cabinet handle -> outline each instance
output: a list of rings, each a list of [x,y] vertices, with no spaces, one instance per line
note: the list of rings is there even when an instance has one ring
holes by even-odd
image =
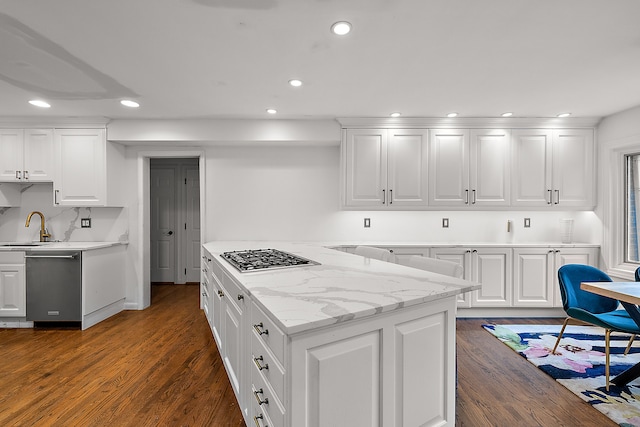
[[[58,200],[58,196],[59,190],[55,190],[54,193],[54,204],[57,205],[59,204]]]
[[[257,401],[258,405],[269,404],[268,398],[266,398],[263,400],[257,395],[260,394],[264,394],[263,389],[261,388],[258,390],[254,390],[253,393]]]
[[[469,191],[467,188],[465,191],[465,204],[469,205]]]
[[[17,169],[15,175],[16,180],[21,180],[21,171],[17,171]]]
[[[211,258],[207,258],[207,262],[211,262],[212,261]]]
[[[261,427],[259,421],[260,420],[264,418],[262,413],[258,415],[253,417],[254,421],[256,425],[256,427]],[[266,426],[265,426],[263,427],[268,427]]]
[[[263,356],[257,356],[259,357],[254,357],[254,362],[258,370],[268,370],[269,368],[268,364],[265,364],[263,365],[259,362],[263,361]]]
[[[549,199],[547,203],[548,204],[552,204],[552,190],[547,190],[548,192]]]
[[[237,300],[240,301],[240,300],[244,300],[244,295],[240,294],[237,295]]]
[[[386,194],[384,189],[382,190],[383,194],[383,201],[382,203],[383,205],[386,204]]]
[[[203,291],[202,296],[206,297],[207,296],[205,292],[204,293]]]
[[[393,191],[392,189],[388,191],[390,191],[390,199],[389,204],[392,204],[393,202],[393,195],[392,191]]]
[[[478,251],[474,249],[475,250],[472,250],[473,253],[477,253]]]
[[[259,335],[264,335],[262,334],[268,335],[268,329],[262,329],[262,330],[259,328],[264,328],[263,323],[261,322],[258,324],[254,324],[253,327],[255,330]]]
[[[476,190],[474,190],[476,189],[472,190],[472,204],[476,204]]]
[[[29,174],[27,170],[23,171],[23,176],[25,180],[28,180],[29,178]]]
[[[559,190],[555,190],[556,195],[556,199],[555,203],[556,205],[559,204]]]
[[[220,297],[224,297],[224,295],[223,291],[219,290],[217,292],[219,296]]]

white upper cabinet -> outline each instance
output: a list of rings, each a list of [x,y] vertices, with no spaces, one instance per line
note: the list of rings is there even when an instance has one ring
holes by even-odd
[[[554,130],[553,135],[553,187],[554,193],[553,204],[562,207],[570,206],[575,207],[595,207],[595,185],[596,169],[594,161],[594,142],[592,130]]]
[[[589,129],[543,130],[513,130],[513,174],[512,206],[523,206],[593,207],[595,203],[595,175],[593,131]]]
[[[430,135],[429,192],[429,204],[435,206],[458,206],[470,204],[469,183],[469,131],[465,129],[459,130],[446,129],[444,130],[431,130]]]
[[[54,204],[70,206],[122,206],[122,202],[119,196],[123,193],[122,173],[124,157],[122,148],[106,141],[105,129],[56,129],[54,133],[55,151],[55,157]]]
[[[50,182],[54,179],[52,175],[53,139],[53,131],[49,129],[0,129],[0,181],[7,182]]]
[[[509,192],[510,186],[510,132],[503,130],[448,130],[432,130],[430,135],[431,151],[429,169],[430,197],[429,204],[433,206],[508,206],[510,202]]]
[[[385,208],[410,208],[427,206],[427,166],[428,134],[426,130],[351,129],[346,131],[343,149],[344,162],[345,206],[350,207]]]

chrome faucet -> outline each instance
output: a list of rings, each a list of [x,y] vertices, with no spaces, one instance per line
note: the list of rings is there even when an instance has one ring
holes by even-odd
[[[37,211],[32,211],[28,216],[26,220],[25,227],[29,227],[32,216],[35,214],[39,215],[41,219],[40,238],[40,242],[46,242],[48,238],[52,237],[51,236],[47,231],[45,227],[45,218],[43,214],[41,212]]]

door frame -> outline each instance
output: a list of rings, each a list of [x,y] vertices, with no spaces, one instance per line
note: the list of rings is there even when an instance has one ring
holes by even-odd
[[[190,148],[183,150],[174,150],[140,151],[137,156],[138,200],[139,204],[137,221],[138,237],[139,246],[137,252],[137,265],[143,266],[138,273],[137,308],[141,310],[151,305],[151,282],[150,277],[151,273],[150,256],[150,207],[151,203],[150,196],[150,158],[198,158],[199,175],[200,181],[199,187],[200,197],[200,240],[204,244],[206,232],[205,213],[206,209],[205,152],[201,149]]]

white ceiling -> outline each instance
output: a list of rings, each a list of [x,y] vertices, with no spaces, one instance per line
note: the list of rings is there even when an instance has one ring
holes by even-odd
[[[387,117],[393,111],[403,112],[403,117],[441,117],[454,110],[462,117],[495,117],[508,110],[518,117],[551,117],[568,110],[576,117],[602,117],[640,104],[640,0],[107,0],[0,0],[0,116],[143,118],[271,118],[264,109],[277,108],[277,118]],[[354,30],[343,38],[330,33],[329,27],[337,20],[351,21]],[[53,107],[45,111],[26,103],[36,97],[49,101]],[[137,99],[142,106],[136,110],[126,109],[117,102],[124,98]],[[286,83],[294,77],[304,81],[303,87],[293,88]]]

